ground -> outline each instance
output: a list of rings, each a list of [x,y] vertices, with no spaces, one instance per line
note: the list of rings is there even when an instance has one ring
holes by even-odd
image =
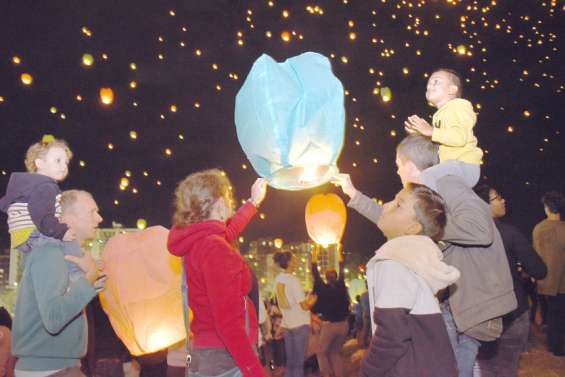
[[[545,335],[541,327],[537,325],[532,325],[532,328],[528,352],[522,354],[520,364],[519,377],[565,377],[565,357],[556,357],[546,350]],[[345,377],[359,376],[359,362],[358,358],[359,351],[355,340],[351,339],[345,344],[343,349],[343,353],[345,364]],[[283,369],[280,368],[266,375],[269,377],[279,377],[283,376]],[[318,373],[311,373],[304,377],[319,377]]]

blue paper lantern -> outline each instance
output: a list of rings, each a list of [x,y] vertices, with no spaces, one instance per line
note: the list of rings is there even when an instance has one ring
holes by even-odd
[[[329,60],[321,54],[309,52],[290,58],[282,63],[278,63],[269,56],[264,54],[256,60],[243,85],[236,96],[235,121],[238,139],[247,157],[258,175],[267,179],[270,185],[276,188],[290,190],[299,190],[314,187],[327,182],[339,171],[336,164],[343,145],[345,125],[344,92],[342,84],[333,74]]]

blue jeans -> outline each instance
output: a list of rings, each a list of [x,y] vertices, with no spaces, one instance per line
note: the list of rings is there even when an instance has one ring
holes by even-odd
[[[530,326],[529,317],[529,312],[527,311],[506,325],[499,340],[488,345],[486,354],[484,358],[479,357],[478,363],[481,377],[517,377],[520,356],[522,352],[526,351]],[[483,350],[481,350],[481,355],[483,354]]]
[[[452,314],[448,305],[442,304],[441,308],[443,319],[445,323],[452,348],[454,352],[459,372],[459,377],[473,377],[473,368],[480,344],[478,340],[457,331],[457,329]]]
[[[284,377],[304,377],[304,356],[308,343],[310,332],[310,325],[303,325],[298,327],[290,329],[284,329],[284,338],[286,358],[286,365],[284,373]]]

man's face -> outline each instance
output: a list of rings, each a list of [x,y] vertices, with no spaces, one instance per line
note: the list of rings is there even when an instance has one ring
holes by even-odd
[[[414,163],[406,159],[400,157],[398,152],[396,158],[397,172],[398,176],[399,176],[404,187],[409,183],[420,183],[420,176],[421,172],[414,164]]]
[[[455,97],[457,91],[457,87],[452,83],[451,78],[449,73],[444,71],[437,71],[431,75],[428,81],[426,89],[426,100],[437,108],[439,104],[446,102],[451,99]]]
[[[90,195],[83,193],[77,193],[77,199],[73,206],[66,209],[62,216],[62,222],[68,225],[71,231],[75,233],[76,237],[81,243],[89,239],[94,238],[97,227],[103,220],[98,211],[99,210],[95,201]]]
[[[44,157],[36,159],[35,161],[37,168],[37,173],[47,176],[57,181],[61,181],[65,179],[68,173],[68,168],[69,160],[67,154],[63,148],[57,147],[51,147],[47,152]]]
[[[393,200],[384,204],[382,213],[378,220],[377,225],[388,240],[404,235],[417,234],[421,233],[422,227],[421,225],[416,219],[414,208],[416,201],[415,196],[405,189],[402,189],[395,197]]]
[[[504,217],[506,213],[506,209],[505,200],[496,190],[492,189],[489,192],[489,203],[491,211],[493,218],[499,218]]]

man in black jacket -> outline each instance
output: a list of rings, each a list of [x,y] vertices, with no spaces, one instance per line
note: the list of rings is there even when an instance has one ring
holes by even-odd
[[[526,350],[530,326],[527,295],[520,276],[519,267],[530,276],[536,279],[543,279],[547,273],[547,269],[545,263],[533,249],[531,244],[518,228],[501,220],[506,214],[506,203],[503,197],[492,185],[481,185],[476,188],[477,194],[488,203],[496,225],[501,235],[508,259],[513,280],[514,288],[518,303],[518,307],[503,318],[504,328],[503,333],[497,341],[481,347],[481,359],[479,363],[481,371],[481,377],[498,376],[517,376],[520,354]]]
[[[322,321],[320,333],[319,346],[317,353],[317,358],[320,369],[320,372],[323,377],[344,377],[343,364],[341,353],[341,349],[345,341],[349,330],[348,319],[350,312],[349,308],[350,304],[350,298],[344,280],[344,263],[343,256],[340,252],[339,269],[339,274],[334,270],[329,270],[325,273],[327,282],[323,281],[318,270],[318,251],[313,252],[311,270],[314,282],[314,286],[313,290],[317,297],[317,301],[311,311],[319,315]]]

